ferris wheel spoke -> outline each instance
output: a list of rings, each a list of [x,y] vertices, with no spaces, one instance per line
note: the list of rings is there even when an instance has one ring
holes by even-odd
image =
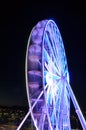
[[[48,48],[50,52],[51,50],[51,53],[49,52],[51,56],[51,58],[55,61],[53,61],[56,65],[56,67],[59,71],[59,65],[57,61],[60,61],[58,60],[60,59],[56,60],[57,58],[55,57],[58,57],[56,53],[55,54],[56,50],[54,49],[56,49],[54,45],[53,47],[53,38],[51,38],[53,37],[49,38],[48,33],[49,32],[45,33],[45,40],[46,38],[47,45],[45,43],[45,47],[46,49],[46,45]]]
[[[48,73],[58,79],[59,77],[60,79],[60,75],[56,74],[53,73],[50,67],[50,64],[47,64],[45,61],[45,68],[47,69],[46,74]]]
[[[60,55],[58,54],[58,49],[57,46],[59,45],[57,43],[58,43],[58,40],[55,33],[52,31],[52,27],[51,30],[49,30],[50,33],[49,34],[50,35],[50,38],[52,36],[52,46],[54,50],[54,52],[56,56],[56,60],[58,61],[59,59],[57,59],[57,57]],[[54,31],[55,31],[55,30]],[[52,32],[51,31],[52,31]],[[52,34],[52,35],[51,35]]]
[[[54,63],[49,56],[49,55],[46,50],[47,49],[43,48],[44,53],[46,58],[45,61],[52,65],[56,72],[56,73],[60,75],[59,72],[59,71],[56,67]]]
[[[56,123],[57,118],[56,115],[56,109],[55,106],[51,114],[51,121],[54,127],[55,124],[55,128],[57,124]]]
[[[58,122],[57,122],[57,119],[59,121],[59,119],[60,117],[59,114],[58,115],[56,113],[58,113],[60,111],[59,109],[61,108],[59,107],[61,102],[61,91],[58,92],[59,89],[58,86],[56,86],[57,84],[55,86],[53,84],[54,88],[51,87],[50,85],[48,85],[48,90],[47,90],[47,104],[48,106],[53,106],[51,108],[50,107],[48,108],[48,111],[50,111],[49,115],[50,115],[51,118],[51,123],[52,123],[52,125],[56,125],[56,128],[58,128]],[[58,98],[59,98],[59,104],[58,104]],[[51,90],[50,87],[51,87]],[[57,111],[58,110],[58,112]],[[58,88],[58,89],[57,88]],[[53,90],[53,91],[52,90]],[[51,91],[52,91],[52,92]],[[58,95],[58,96],[57,96]],[[57,118],[56,118],[57,117]],[[57,130],[57,129],[56,130]]]
[[[59,90],[58,93],[58,98],[56,98],[56,104],[58,112],[59,112],[60,112],[60,107],[62,95],[62,84],[60,79],[58,86],[61,87],[57,90]],[[58,113],[57,118],[59,121],[59,113]]]
[[[44,71],[44,77],[47,79],[53,78],[52,79],[57,81],[60,80],[60,77],[54,74],[47,71]]]
[[[53,50],[53,53],[55,53],[55,57],[56,61],[60,61],[60,59],[58,51],[59,47],[58,46],[58,42],[59,42],[57,37],[55,33],[53,32],[53,28],[51,27],[52,28],[47,30],[49,30],[49,35],[51,38],[51,42]],[[56,62],[57,67],[60,67],[58,63]],[[54,30],[55,32],[56,27]]]
[[[54,30],[53,32],[52,29],[53,31],[53,27],[50,29],[49,30],[50,33],[48,34],[51,35],[53,37],[53,39],[52,37],[53,42],[51,42],[52,46],[56,49],[54,51],[56,56],[56,60],[59,61],[59,69],[61,73],[64,73],[65,72],[64,67],[65,69],[65,64],[67,67],[66,63],[67,65],[66,60],[66,56],[64,50],[63,52],[64,48],[63,43],[60,32],[59,31],[57,27],[55,25]],[[57,32],[55,33],[54,31],[55,31]],[[63,70],[64,72],[62,72]],[[57,30],[58,31],[56,31],[56,30]],[[53,43],[53,44],[52,45],[52,43]]]
[[[58,82],[52,81],[55,82],[51,84],[49,79],[47,82],[48,85],[46,95],[46,101],[48,105],[52,105],[53,103],[53,107],[55,105],[56,101],[57,99],[58,101],[58,96],[55,95],[59,95],[59,89],[57,85],[59,83],[59,79]]]

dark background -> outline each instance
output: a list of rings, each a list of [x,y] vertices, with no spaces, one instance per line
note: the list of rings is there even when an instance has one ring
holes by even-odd
[[[70,76],[70,83],[77,99],[80,106],[82,110],[86,110],[86,79],[86,15],[85,10],[86,12],[86,6],[85,2],[82,0],[76,3],[71,1],[68,3],[63,1],[62,0],[60,4],[57,0],[57,2],[47,2],[43,1],[37,2],[37,3],[33,1],[33,4],[28,2],[17,1],[7,2],[8,3],[4,2],[0,5],[1,6],[0,11],[0,105],[9,106],[17,105],[24,106],[28,106],[27,98],[26,94],[25,77],[25,57],[27,44],[29,35],[33,26],[39,21],[45,19],[53,19],[56,23],[58,26],[61,33],[63,39],[67,57]]]

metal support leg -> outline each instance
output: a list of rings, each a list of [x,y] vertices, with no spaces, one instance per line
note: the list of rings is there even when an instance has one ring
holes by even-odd
[[[66,80],[67,84],[67,88],[68,90],[73,103],[77,114],[80,121],[81,125],[83,129],[84,130],[86,130],[86,122],[82,113],[79,106],[74,94],[70,85]]]
[[[42,90],[36,101],[34,103],[32,107],[28,112],[20,124],[16,130],[20,130],[20,129],[30,114],[33,109],[37,103],[39,99],[40,99],[44,92],[44,90]],[[47,86],[47,84],[45,87],[46,90]]]

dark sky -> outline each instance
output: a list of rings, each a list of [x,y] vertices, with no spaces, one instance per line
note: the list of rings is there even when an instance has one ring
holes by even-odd
[[[0,42],[0,105],[6,105],[10,106],[15,105],[28,105],[27,100],[25,84],[25,56],[27,43],[30,32],[33,26],[39,21],[45,19],[52,19],[55,21],[59,28],[63,39],[66,52],[67,56],[69,70],[70,76],[70,83],[78,101],[81,108],[82,109],[86,109],[86,82],[85,84],[86,78],[86,12],[85,5],[86,4],[81,1],[80,1],[76,3],[68,3],[68,6],[66,2],[58,3],[53,3],[55,2],[51,3],[35,3],[31,4],[28,2],[29,3],[24,3],[20,1],[15,2],[11,3],[3,3],[1,4],[0,15],[0,37],[1,35]]]

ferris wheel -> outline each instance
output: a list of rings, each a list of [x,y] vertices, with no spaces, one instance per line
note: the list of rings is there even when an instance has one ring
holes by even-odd
[[[25,67],[26,83],[26,87],[28,100],[29,106],[29,111],[25,118],[24,119],[21,125],[22,125],[27,118],[30,113],[34,123],[36,129],[39,130],[71,130],[70,117],[70,97],[71,97],[74,103],[75,107],[79,105],[77,103],[75,97],[69,84],[69,77],[67,61],[64,47],[62,38],[59,30],[56,24],[53,20],[42,20],[35,25],[30,34],[27,46],[26,57]],[[81,112],[80,110],[78,106],[77,109],[78,108],[80,112],[79,114],[81,119],[82,116]],[[84,120],[84,123],[81,123],[86,125]],[[19,130],[21,126],[17,129],[18,130]]]

